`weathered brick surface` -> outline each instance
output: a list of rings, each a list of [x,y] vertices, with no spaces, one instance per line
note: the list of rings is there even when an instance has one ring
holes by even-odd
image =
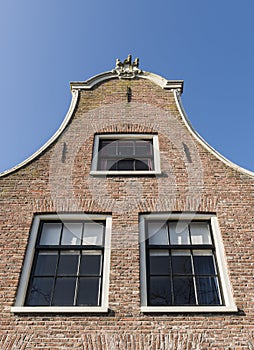
[[[95,87],[90,91],[81,91],[77,107],[71,122],[56,142],[32,162],[17,171],[0,178],[1,209],[0,214],[0,282],[1,326],[0,349],[7,349],[183,349],[254,349],[254,280],[253,276],[254,258],[254,235],[253,231],[254,203],[254,178],[227,166],[210,153],[191,136],[182,120],[174,100],[173,93],[145,80],[111,80]],[[37,213],[54,213],[58,212],[112,213],[113,221],[111,264],[110,268],[109,313],[104,315],[81,314],[77,315],[19,315],[11,313],[10,308],[14,303],[33,215]],[[140,290],[138,217],[142,212],[187,211],[216,213],[222,234],[233,293],[239,312],[230,314],[141,314],[140,309]],[[161,157],[162,174],[158,176],[108,177],[90,176],[94,133],[158,133]],[[127,104],[126,91],[128,85],[132,91],[132,101]]]

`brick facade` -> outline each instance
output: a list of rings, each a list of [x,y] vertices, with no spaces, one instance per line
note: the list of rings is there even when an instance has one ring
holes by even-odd
[[[121,79],[116,78],[106,80],[87,90],[81,89],[71,120],[56,140],[29,162],[13,171],[3,174],[0,179],[1,207],[1,253],[1,326],[0,349],[138,349],[254,349],[254,281],[253,277],[254,249],[253,219],[254,215],[254,175],[229,165],[211,151],[188,130],[175,99],[173,89],[164,89],[148,79]],[[34,214],[63,213],[106,213],[112,215],[112,231],[109,292],[109,311],[105,314],[22,314],[10,312],[14,304]],[[238,311],[230,313],[142,313],[140,309],[140,263],[138,219],[140,214],[152,212],[216,213],[222,236],[233,295]],[[157,133],[159,138],[161,174],[154,176],[90,176],[93,151],[93,142],[95,133]],[[127,101],[126,88],[131,87],[131,102]]]

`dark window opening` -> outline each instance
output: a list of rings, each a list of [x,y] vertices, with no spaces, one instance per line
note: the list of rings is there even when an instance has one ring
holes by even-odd
[[[84,221],[72,222],[45,222],[40,223],[40,231],[37,240],[33,265],[25,303],[26,306],[101,306],[102,277],[104,249],[105,222]]]
[[[148,221],[146,224],[146,248],[147,270],[147,284],[148,306],[192,306],[223,305],[219,276],[217,271],[216,256],[211,229],[209,221],[194,221],[190,223],[178,221]]]
[[[100,139],[99,144],[98,159],[98,163],[97,170],[108,171],[150,171],[154,170],[154,158],[153,143],[152,139]]]

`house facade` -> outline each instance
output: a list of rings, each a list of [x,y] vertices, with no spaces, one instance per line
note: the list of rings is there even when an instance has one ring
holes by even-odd
[[[230,162],[209,146],[190,125],[181,103],[183,81],[169,81],[158,75],[140,70],[139,61],[129,56],[123,61],[117,60],[113,70],[98,75],[84,82],[71,82],[72,99],[68,113],[58,131],[40,150],[24,162],[0,175],[1,203],[1,228],[0,232],[1,252],[1,326],[0,349],[6,349],[165,349],[254,349],[254,280],[253,276],[254,258],[254,174]]]

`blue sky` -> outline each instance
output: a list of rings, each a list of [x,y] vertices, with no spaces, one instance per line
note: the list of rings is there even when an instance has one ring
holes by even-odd
[[[140,58],[140,67],[144,70],[159,74],[168,79],[183,79],[185,83],[182,101],[188,116],[193,126],[206,141],[223,155],[237,164],[254,171],[253,151],[254,147],[253,129],[254,121],[253,99],[254,61],[254,23],[253,19],[254,7],[254,0],[213,0],[159,0],[155,2],[144,0],[135,1],[97,0],[90,1],[80,0],[45,0],[41,1],[29,0],[0,1],[0,99],[1,105],[0,152],[0,172],[8,169],[23,161],[45,143],[59,127],[65,116],[71,100],[69,81],[84,81],[92,76],[114,68],[116,58],[124,59],[129,53]]]

